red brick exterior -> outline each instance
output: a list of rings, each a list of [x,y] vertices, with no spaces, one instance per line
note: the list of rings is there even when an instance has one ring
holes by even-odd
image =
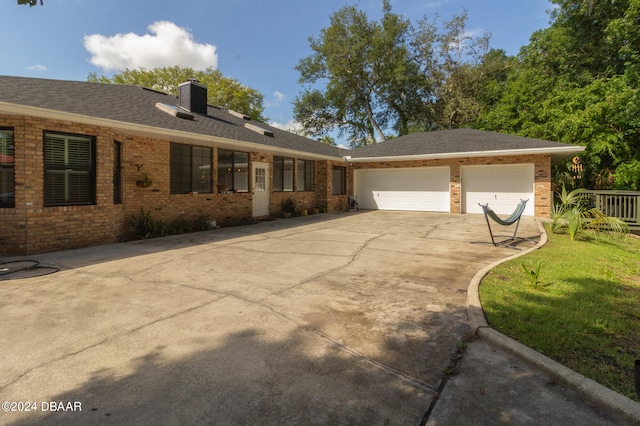
[[[143,208],[151,213],[152,217],[168,223],[178,218],[193,221],[201,215],[222,225],[232,225],[252,216],[252,191],[241,193],[217,193],[217,149],[213,147],[212,172],[212,193],[190,194],[170,194],[170,143],[174,141],[126,135],[108,128],[37,118],[0,115],[0,126],[14,128],[15,178],[15,208],[0,208],[0,255],[22,255],[116,242],[131,238],[131,219]],[[52,131],[96,137],[96,205],[44,207],[44,175],[43,136],[45,131]],[[296,201],[298,209],[312,211],[323,204],[322,200],[329,200],[329,210],[342,209],[346,204],[346,196],[331,196],[331,161],[315,161],[315,191],[271,192],[270,212],[273,217],[281,214],[283,201],[290,197]],[[113,141],[122,142],[121,162],[122,172],[122,204],[113,204]],[[272,156],[266,153],[250,152],[250,162],[266,162],[272,165]],[[135,185],[143,170],[153,179],[151,186],[143,188]]]
[[[213,193],[187,194],[170,194],[170,142],[181,142],[127,135],[109,128],[46,119],[0,115],[0,126],[14,128],[15,154],[15,208],[0,208],[0,255],[21,255],[81,247],[121,241],[131,237],[131,218],[143,208],[155,218],[168,223],[178,218],[193,220],[202,215],[223,225],[237,223],[240,219],[252,217],[252,181],[248,193],[216,193],[218,148],[213,147],[212,182]],[[350,166],[340,160],[331,161],[315,160],[315,191],[271,192],[270,213],[274,217],[281,213],[283,202],[288,198],[295,200],[299,211],[305,209],[310,212],[326,204],[329,211],[347,210],[349,194],[354,194],[354,170],[359,168],[449,166],[451,171],[451,213],[460,213],[460,167],[464,165],[534,163],[536,172],[535,182],[536,188],[535,211],[536,216],[548,217],[551,205],[551,165],[549,155],[501,157],[400,162],[358,163]],[[92,136],[96,138],[96,196],[95,205],[44,207],[44,176],[43,135],[45,131],[51,131]],[[113,204],[113,141],[122,142],[121,162],[122,172],[122,204]],[[346,194],[332,195],[332,166],[346,167]],[[251,151],[250,162],[269,162],[273,174],[272,154]],[[135,185],[143,170],[154,180],[150,187],[143,188]]]

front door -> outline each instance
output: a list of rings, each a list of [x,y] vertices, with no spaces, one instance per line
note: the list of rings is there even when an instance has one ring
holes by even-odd
[[[270,200],[269,177],[270,176],[269,169],[269,164],[265,163],[259,163],[253,162],[253,217],[261,217],[270,215]]]

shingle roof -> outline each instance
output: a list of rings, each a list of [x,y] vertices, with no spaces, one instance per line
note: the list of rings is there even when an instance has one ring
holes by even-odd
[[[196,114],[194,120],[190,120],[174,117],[156,108],[158,102],[173,105],[179,105],[177,97],[131,85],[119,85],[6,76],[0,76],[0,102],[22,105],[84,116],[110,120],[137,125],[229,139],[272,147],[331,157],[342,158],[344,150],[255,121],[250,121],[234,115],[225,110],[209,106],[207,116]],[[245,127],[248,122],[272,132],[273,136],[262,135]]]
[[[263,145],[266,151],[288,150],[338,159],[348,155],[355,161],[373,161],[377,159],[391,159],[399,157],[419,157],[442,158],[482,153],[488,155],[506,155],[525,150],[550,152],[555,160],[580,152],[585,148],[555,142],[471,129],[460,129],[430,132],[415,133],[353,150],[344,150],[255,121],[249,122],[269,131],[273,136],[260,134],[245,127],[249,121],[222,109],[209,106],[207,116],[195,114],[194,120],[174,117],[155,107],[156,103],[178,105],[178,98],[134,85],[119,85],[6,76],[0,76],[0,113],[3,109],[3,104],[37,108],[41,111],[52,111],[94,119],[109,120],[116,127],[122,123],[144,127],[160,134],[165,130],[228,140],[237,141],[240,146],[244,143]]]
[[[581,151],[582,147],[549,141],[473,129],[455,129],[439,131],[414,133],[404,136],[359,148],[349,153],[353,159],[380,158],[406,156],[431,156],[472,153],[497,153],[507,151],[540,150],[546,151],[561,150],[570,150]]]

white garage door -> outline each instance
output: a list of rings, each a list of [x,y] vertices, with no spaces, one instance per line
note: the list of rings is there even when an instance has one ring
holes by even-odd
[[[355,171],[355,189],[358,203],[360,208],[365,209],[450,212],[449,184],[450,174],[448,167],[431,167],[429,168],[378,169],[363,169]]]
[[[511,214],[521,199],[527,199],[528,201],[524,215],[534,216],[534,164],[518,164],[516,165],[474,166],[463,166],[461,170],[462,202],[464,213],[482,213],[482,209],[478,204],[488,204],[497,214]]]

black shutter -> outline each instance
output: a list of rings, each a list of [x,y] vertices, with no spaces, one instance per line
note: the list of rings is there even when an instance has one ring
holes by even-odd
[[[95,181],[95,164],[94,159],[95,143],[92,137],[87,137],[50,133],[46,133],[44,139],[45,167],[45,206],[95,204]]]

